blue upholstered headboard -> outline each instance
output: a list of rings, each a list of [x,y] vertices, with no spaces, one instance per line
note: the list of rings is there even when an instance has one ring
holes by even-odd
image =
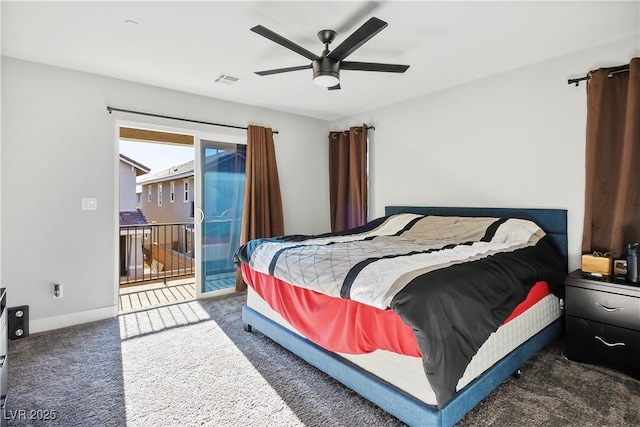
[[[410,206],[387,206],[385,209],[385,215],[389,215],[401,213],[412,213],[422,215],[457,216],[476,217],[507,217],[531,220],[538,224],[547,234],[551,236],[566,260],[568,256],[567,223],[567,210],[561,209],[540,209],[534,208],[530,209],[520,208],[485,208],[463,207],[432,207]]]

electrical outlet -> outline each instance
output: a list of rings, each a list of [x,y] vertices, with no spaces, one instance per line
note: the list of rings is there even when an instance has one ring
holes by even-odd
[[[53,284],[53,288],[52,297],[54,299],[58,299],[63,297],[63,288],[61,284]]]

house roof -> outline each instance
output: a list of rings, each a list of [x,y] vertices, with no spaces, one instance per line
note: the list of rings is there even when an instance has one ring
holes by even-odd
[[[194,160],[180,165],[173,166],[156,174],[149,176],[141,177],[137,179],[137,185],[143,185],[161,182],[169,181],[177,179],[186,178],[194,175]]]
[[[137,209],[136,211],[119,211],[120,226],[139,225],[148,224],[148,220],[141,209]]]
[[[122,161],[129,164],[135,168],[136,170],[136,176],[146,174],[150,172],[150,168],[120,153],[119,156],[121,161]]]
[[[145,185],[164,182],[179,179],[191,177],[194,175],[194,167],[195,161],[191,161],[179,165],[173,166],[154,175],[140,177],[136,180],[138,185]],[[212,156],[207,157],[205,162],[207,170],[213,169],[220,170],[227,166],[222,166],[222,165],[237,158],[245,159],[246,157],[244,153],[233,151],[224,151]],[[235,166],[231,165],[232,170],[236,170]],[[241,172],[245,172],[243,168]]]

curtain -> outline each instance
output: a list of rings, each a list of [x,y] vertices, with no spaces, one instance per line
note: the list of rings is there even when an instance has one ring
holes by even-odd
[[[368,193],[367,184],[367,124],[360,127],[351,127],[348,132],[329,132],[329,163],[331,228],[333,232],[341,231],[363,225],[367,220]]]
[[[245,180],[245,189],[242,225],[240,240],[241,245],[253,239],[279,236],[284,234],[284,223],[280,189],[272,130],[268,128],[250,125],[247,131],[247,142]],[[247,288],[242,278],[241,272],[238,270],[236,281],[236,291],[242,291]]]
[[[634,58],[628,66],[603,69],[592,71],[587,86],[586,184],[585,197],[585,214],[582,249],[584,254],[596,251],[608,252],[617,258],[623,256],[625,244],[640,241],[640,58]],[[628,67],[628,71],[620,71]]]

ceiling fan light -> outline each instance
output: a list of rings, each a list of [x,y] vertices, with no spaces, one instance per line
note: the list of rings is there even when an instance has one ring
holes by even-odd
[[[340,82],[339,78],[332,74],[324,74],[319,75],[316,75],[313,80],[315,84],[316,84],[323,87],[331,87],[335,86],[340,83]]]
[[[332,87],[340,83],[339,76],[340,70],[338,61],[329,57],[322,57],[314,60],[312,64],[313,72],[313,81],[320,86],[325,87]]]

